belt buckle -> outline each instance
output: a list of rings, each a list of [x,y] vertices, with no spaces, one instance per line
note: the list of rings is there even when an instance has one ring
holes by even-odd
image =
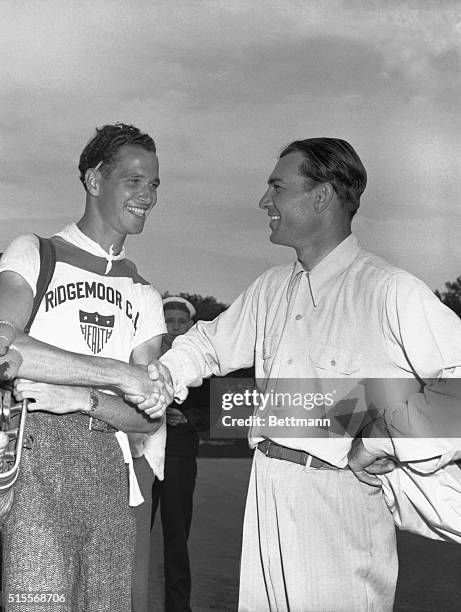
[[[266,457],[268,457],[271,445],[272,445],[272,442],[269,440],[267,440],[267,447],[265,453],[264,453]]]

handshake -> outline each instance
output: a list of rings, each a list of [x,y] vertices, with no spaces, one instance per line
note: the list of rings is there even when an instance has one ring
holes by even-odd
[[[168,405],[172,403],[174,394],[173,384],[169,370],[162,364],[156,360],[147,366],[129,364],[111,359],[86,356],[67,353],[67,366],[56,374],[54,380],[47,380],[42,371],[39,381],[56,385],[73,385],[107,387],[117,388],[123,395],[126,401],[135,405],[151,419],[156,419],[163,416]],[[0,380],[11,380],[23,374],[23,358],[17,349],[11,346],[17,339],[19,334],[11,322],[4,320],[0,320]],[[33,340],[26,336],[27,340],[26,344],[21,345],[20,350],[26,355],[28,344]],[[29,363],[37,361],[29,353],[24,361]],[[74,374],[78,369],[79,375]],[[46,357],[42,359],[46,364]],[[53,363],[53,354],[50,359]],[[53,349],[48,346],[46,350]],[[29,375],[30,380],[34,377]]]
[[[135,405],[148,416],[152,419],[160,418],[165,412],[167,407],[173,402],[174,396],[174,390],[170,372],[167,367],[155,360],[147,366],[132,365],[127,367],[127,378],[118,384],[119,389],[124,393],[125,400]]]

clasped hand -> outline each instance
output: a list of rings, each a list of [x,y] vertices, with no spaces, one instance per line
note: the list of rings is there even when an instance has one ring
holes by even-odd
[[[41,411],[50,412],[58,415],[62,415],[80,411],[86,411],[89,406],[89,389],[77,386],[59,385],[38,382],[17,378],[14,385],[14,394],[17,401],[32,400],[28,406],[28,412]]]
[[[174,394],[173,385],[169,369],[155,359],[147,368],[136,365],[140,379],[140,386],[132,391],[125,393],[125,399],[129,402],[134,404],[147,415],[153,419],[163,416],[168,405],[172,403]]]

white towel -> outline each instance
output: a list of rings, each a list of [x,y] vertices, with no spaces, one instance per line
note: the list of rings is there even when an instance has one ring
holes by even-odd
[[[144,455],[151,468],[155,475],[159,480],[163,481],[164,477],[164,465],[165,453],[166,437],[167,433],[166,428],[166,419],[164,418],[161,427],[153,434],[147,435],[144,444]]]
[[[127,434],[119,430],[115,435],[121,448],[125,462],[128,466],[129,472],[129,506],[137,506],[144,502],[133,467],[133,461]]]

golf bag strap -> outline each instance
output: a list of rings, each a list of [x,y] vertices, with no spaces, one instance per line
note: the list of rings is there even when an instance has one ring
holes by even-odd
[[[31,314],[28,322],[24,329],[24,333],[28,334],[44,296],[52,279],[54,273],[56,261],[56,252],[55,247],[51,239],[41,237],[37,236],[40,246],[40,268],[37,282],[36,293]]]

